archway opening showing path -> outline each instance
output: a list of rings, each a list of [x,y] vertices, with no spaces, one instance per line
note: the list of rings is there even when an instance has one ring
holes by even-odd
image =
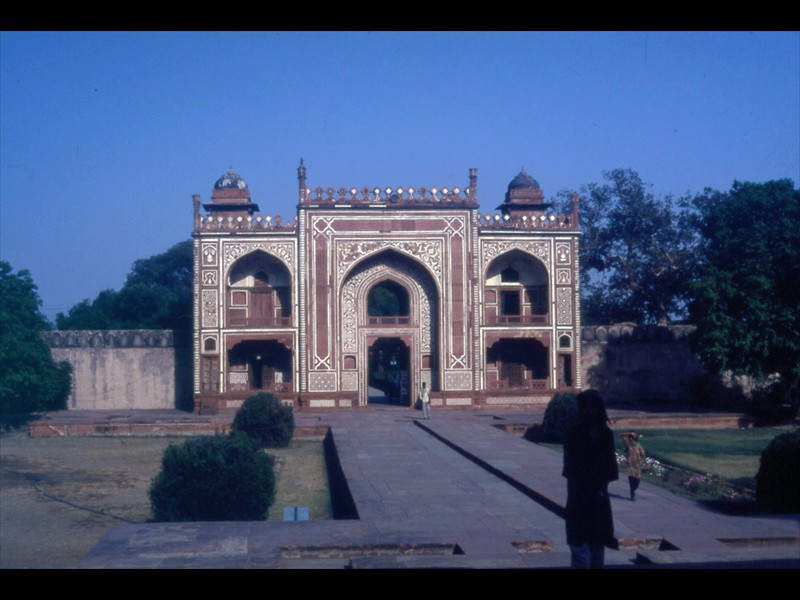
[[[410,350],[408,346],[402,339],[396,337],[378,338],[369,349],[369,369],[368,378],[369,392],[368,403],[373,404],[381,404],[401,406],[408,406],[410,402]]]

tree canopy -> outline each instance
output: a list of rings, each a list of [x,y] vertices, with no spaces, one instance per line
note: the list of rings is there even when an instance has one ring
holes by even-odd
[[[688,284],[694,275],[696,234],[690,224],[691,214],[684,202],[675,202],[671,196],[657,197],[634,170],[616,169],[604,173],[605,184],[589,184],[581,187],[580,225],[583,235],[581,242],[581,280],[584,321],[592,325],[625,321],[666,324],[673,318],[684,316],[689,289]]]
[[[175,329],[177,339],[189,338],[191,330],[192,308],[193,251],[191,239],[175,245],[165,252],[148,258],[135,261],[122,289],[117,291],[111,289],[100,292],[93,302],[86,299],[72,307],[67,314],[59,313],[56,318],[57,327],[63,330],[96,329]]]
[[[41,300],[36,287],[28,270],[21,270],[15,274],[8,262],[0,261],[0,358],[0,414],[14,414],[65,408],[71,385],[71,369],[69,364],[64,362],[56,364],[53,360],[48,346],[41,336],[42,331],[49,329],[49,323],[40,310]]]
[[[699,256],[702,263],[699,277],[692,285],[691,322],[697,326],[693,346],[708,369],[716,373],[728,371],[764,381],[777,374],[789,399],[796,404],[800,377],[800,193],[790,180],[777,180],[760,184],[735,182],[729,193],[710,190],[696,197],[702,241]]]

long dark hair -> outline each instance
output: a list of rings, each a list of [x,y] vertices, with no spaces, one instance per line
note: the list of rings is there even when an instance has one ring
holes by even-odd
[[[580,392],[577,396],[577,400],[578,408],[582,418],[588,424],[601,427],[607,426],[609,420],[607,414],[604,400],[600,394],[594,388]],[[594,411],[587,410],[591,407]]]

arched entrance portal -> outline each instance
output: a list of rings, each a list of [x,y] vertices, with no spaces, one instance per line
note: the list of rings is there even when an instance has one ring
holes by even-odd
[[[385,403],[390,398],[406,406],[410,406],[414,388],[424,381],[432,392],[440,391],[438,326],[440,315],[438,290],[436,282],[425,266],[412,258],[392,250],[384,250],[357,263],[344,280],[341,295],[341,349],[344,391],[358,393],[358,406],[379,401],[382,394]],[[390,360],[391,354],[396,354],[408,373],[408,380],[400,379],[400,393],[381,377],[381,370],[392,369],[392,365],[381,361]],[[403,376],[399,369],[394,369],[396,376]]]
[[[379,338],[369,347],[368,367],[369,403],[373,403],[406,406],[410,405],[410,354],[408,345],[401,338]]]
[[[236,344],[229,352],[229,360],[231,373],[240,373],[237,383],[246,390],[264,390],[276,392],[291,391],[292,355],[291,350],[276,340],[247,340]]]

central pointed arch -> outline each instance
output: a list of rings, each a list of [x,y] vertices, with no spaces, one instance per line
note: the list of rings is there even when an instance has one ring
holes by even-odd
[[[401,403],[411,404],[412,392],[423,380],[435,391],[440,388],[438,367],[439,359],[438,331],[440,303],[435,282],[426,268],[415,260],[392,249],[388,249],[362,260],[351,269],[342,286],[341,299],[341,328],[343,381],[350,381],[351,391],[359,391],[359,404],[366,404],[368,400],[370,350],[378,340],[392,338],[408,348],[408,373],[400,373]],[[383,292],[397,303],[395,309],[384,310],[398,314],[370,314],[370,301]]]

